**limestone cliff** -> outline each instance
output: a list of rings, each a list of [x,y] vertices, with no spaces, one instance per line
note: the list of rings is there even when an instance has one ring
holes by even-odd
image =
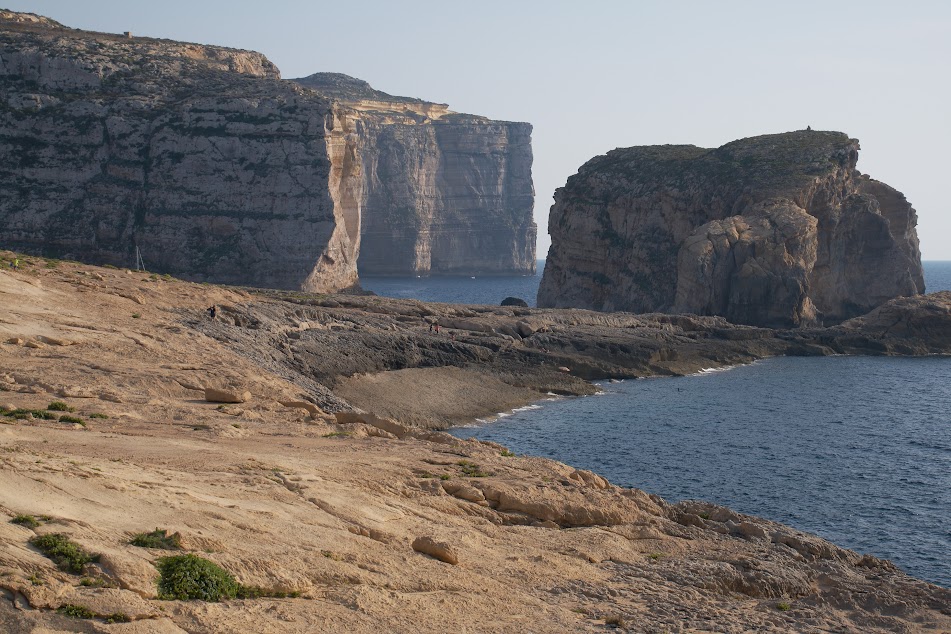
[[[295,81],[332,99],[357,135],[363,173],[360,273],[373,275],[404,274],[534,274],[536,265],[535,250],[536,227],[532,217],[534,196],[531,174],[531,124],[496,121],[450,111],[446,105],[390,95],[373,89],[366,82],[336,73],[318,73]]]
[[[538,306],[590,308],[611,311],[692,313],[723,316],[737,323],[771,326],[797,326],[820,322],[834,323],[864,313],[892,298],[924,292],[914,210],[900,192],[857,171],[859,143],[842,133],[810,130],[738,140],[713,150],[689,146],[658,146],[618,149],[590,160],[557,191],[549,222],[552,243],[538,297]]]
[[[534,272],[530,127],[451,113],[446,106],[390,96],[368,89],[356,100],[350,78],[336,94],[325,81],[321,92],[281,79],[278,69],[260,53],[172,41],[80,31],[31,14],[0,11],[0,246],[34,254],[131,267],[139,250],[149,270],[195,280],[314,291],[342,289],[356,284],[362,232],[365,236],[368,272],[513,273]]]
[[[138,246],[148,269],[201,280],[326,291],[356,283],[357,235],[349,235],[341,219],[360,202],[359,167],[344,119],[337,117],[326,99],[280,79],[278,69],[259,53],[145,38],[133,38],[67,29],[51,21],[27,21],[22,14],[0,13],[0,226],[3,245],[23,251],[130,267]]]

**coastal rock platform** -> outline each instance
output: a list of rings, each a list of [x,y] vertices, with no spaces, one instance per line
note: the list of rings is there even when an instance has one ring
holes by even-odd
[[[0,631],[35,632],[581,631],[862,632],[948,631],[951,627],[951,591],[910,577],[891,564],[781,525],[702,502],[672,504],[643,491],[618,487],[591,472],[435,431],[461,418],[529,402],[549,392],[590,393],[589,378],[681,373],[778,354],[947,352],[951,293],[900,300],[832,329],[783,331],[734,326],[719,318],[429,304],[368,296],[273,293],[182,282],[162,276],[23,257],[20,271],[0,270],[0,495]],[[158,599],[156,560],[185,551],[217,563],[255,593],[217,603]],[[75,574],[60,569],[29,543],[32,537],[56,533],[100,557]],[[131,536],[158,528],[179,535],[181,551],[132,546]],[[206,402],[205,387],[252,395],[241,403]],[[430,398],[426,390],[471,393],[454,414],[450,397]],[[72,412],[47,409],[56,400]]]

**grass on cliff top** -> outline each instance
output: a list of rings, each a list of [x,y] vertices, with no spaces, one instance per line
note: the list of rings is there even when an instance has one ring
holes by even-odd
[[[54,533],[45,535],[36,536],[30,539],[29,543],[38,549],[45,556],[53,561],[60,569],[73,574],[81,574],[86,564],[98,561],[99,555],[89,553],[80,546],[70,540],[66,535]]]

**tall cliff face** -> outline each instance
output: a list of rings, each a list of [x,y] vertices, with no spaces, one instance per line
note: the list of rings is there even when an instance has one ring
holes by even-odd
[[[549,221],[552,243],[538,297],[538,306],[641,312],[680,312],[721,315],[737,323],[772,326],[798,326],[822,321],[831,323],[862,314],[891,298],[924,292],[914,210],[901,193],[856,171],[859,143],[839,132],[802,131],[740,140],[711,151],[693,146],[657,146],[620,149],[590,160],[556,194]]]
[[[0,242],[5,247],[35,254],[130,266],[138,247],[148,268],[190,279],[325,292],[357,284],[357,260],[367,273],[506,274],[535,272],[535,237],[532,208],[530,126],[453,113],[444,105],[386,95],[346,76],[323,74],[296,83],[281,80],[278,70],[260,53],[146,38],[133,38],[68,29],[44,17],[0,11]]]
[[[360,273],[369,275],[434,274],[449,275],[534,274],[536,264],[535,245],[536,227],[532,217],[534,194],[531,175],[531,124],[494,121],[482,117],[454,113],[445,105],[389,95],[373,89],[365,82],[335,73],[319,73],[294,81],[332,99],[357,136],[363,173],[362,214],[359,223],[362,244],[359,259]]]
[[[310,290],[332,290],[357,282],[356,257],[359,235],[347,233],[342,218],[361,203],[360,168],[346,118],[337,116],[328,100],[280,79],[277,69],[259,53],[144,38],[129,38],[67,29],[49,20],[26,20],[23,14],[0,15],[0,228],[3,246],[33,253],[129,266],[138,247],[148,268],[192,279]]]

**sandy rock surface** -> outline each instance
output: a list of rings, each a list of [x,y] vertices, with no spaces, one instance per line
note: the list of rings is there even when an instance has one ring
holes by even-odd
[[[254,311],[301,311],[301,305],[231,289],[166,280],[145,274],[28,259],[20,272],[0,271],[0,341],[70,340],[70,346],[0,343],[0,407],[44,413],[51,402],[61,400],[82,423],[0,415],[0,632],[548,632],[621,630],[640,632],[850,631],[879,633],[951,630],[951,591],[908,577],[889,563],[846,550],[795,529],[699,502],[674,505],[641,491],[615,487],[596,474],[544,459],[511,455],[496,444],[461,440],[362,410],[338,396],[340,422],[325,409],[299,406],[317,400],[285,366],[248,356],[234,320],[254,317]],[[176,552],[131,546],[131,536],[157,528],[180,533],[183,550],[216,562],[243,584],[294,597],[234,599],[216,603],[158,600],[156,560]],[[29,543],[31,537],[59,532],[100,558],[77,575],[61,571]],[[208,403],[203,388],[208,385],[245,386],[252,398],[242,403]],[[334,315],[356,327],[369,318],[362,309],[340,307]],[[230,307],[229,323],[211,322],[203,310],[212,303]],[[94,617],[80,620],[56,611],[66,605],[84,606]],[[35,527],[10,522],[21,514],[35,517]],[[106,618],[119,612],[132,622],[108,624]],[[144,305],[125,298],[129,293],[145,298]],[[421,319],[411,325],[429,338]]]

